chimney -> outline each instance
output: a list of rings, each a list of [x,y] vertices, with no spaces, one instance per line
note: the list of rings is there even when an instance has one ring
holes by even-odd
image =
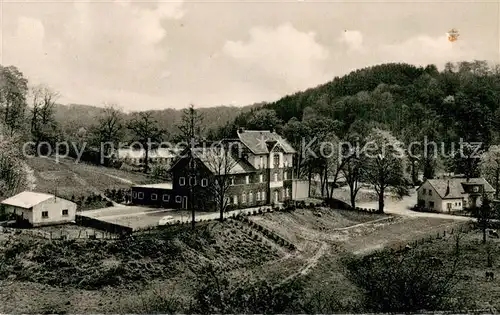
[[[450,191],[449,180],[447,182],[447,186],[445,196],[449,195]]]

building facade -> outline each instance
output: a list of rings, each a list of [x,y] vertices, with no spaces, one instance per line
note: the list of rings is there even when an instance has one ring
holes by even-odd
[[[19,220],[29,223],[32,227],[59,224],[74,222],[77,207],[76,203],[67,200],[50,194],[25,191],[7,199],[1,202],[1,204],[5,212],[14,214]]]
[[[222,154],[211,146],[195,148],[191,159],[189,154],[182,154],[173,165],[170,171],[172,176],[172,186],[170,190],[164,190],[162,193],[169,202],[147,199],[153,192],[154,188],[136,186],[132,188],[132,200],[134,204],[152,205],[185,209],[189,207],[189,199],[193,198],[193,206],[198,209],[215,210],[220,204],[223,195],[225,205],[230,209],[254,207],[273,204],[277,205],[292,199],[292,184],[294,176],[293,167],[293,158],[296,151],[279,135],[273,131],[247,131],[239,129],[237,139],[226,139],[219,142],[228,152]],[[143,191],[148,188],[151,192]],[[141,199],[138,192],[142,192]],[[190,168],[188,163],[193,163]]]
[[[481,197],[484,193],[489,194],[493,194],[495,189],[483,178],[472,178],[467,181],[465,178],[445,178],[443,179],[427,179],[417,190],[417,207],[442,212],[450,212],[459,211],[474,207],[480,206],[481,202]]]

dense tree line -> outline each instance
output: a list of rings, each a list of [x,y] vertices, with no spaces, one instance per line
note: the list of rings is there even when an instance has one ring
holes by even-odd
[[[500,142],[500,68],[478,60],[471,62],[447,63],[441,72],[433,65],[418,67],[407,64],[383,64],[354,71],[342,77],[337,77],[325,84],[283,98],[275,102],[264,104],[238,116],[233,122],[213,132],[216,137],[233,137],[238,128],[278,130],[301,152],[304,143],[315,137],[320,141],[334,137],[350,143],[366,142],[374,128],[388,132],[399,141],[405,144],[406,152],[405,170],[409,175],[414,184],[418,183],[418,175],[423,174],[425,178],[433,178],[437,171],[448,171],[464,174],[468,177],[478,176],[480,168],[479,153],[488,151],[490,145]],[[297,164],[299,177],[307,178],[315,175],[335,177],[335,173],[327,175],[328,163],[324,161],[313,161],[300,153]],[[342,172],[353,187],[356,181],[351,174],[367,174],[352,166],[366,165],[357,158],[343,161]],[[481,143],[480,150],[474,151],[463,144],[464,150],[460,150],[460,141],[464,143]],[[456,154],[465,150],[465,154]],[[323,196],[330,195],[324,191]]]

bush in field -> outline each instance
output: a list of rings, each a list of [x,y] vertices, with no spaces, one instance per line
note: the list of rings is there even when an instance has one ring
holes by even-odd
[[[192,306],[188,313],[210,314],[217,313],[258,313],[263,314],[274,313],[296,313],[302,311],[301,303],[303,294],[303,284],[295,281],[276,287],[265,281],[254,283],[231,283],[221,269],[210,264],[202,268],[198,273],[200,275]]]
[[[458,298],[454,289],[458,281],[457,273],[459,258],[457,254],[452,261],[445,264],[439,260],[423,253],[408,252],[396,254],[388,250],[383,252],[361,258],[351,258],[347,259],[348,278],[360,288],[365,291],[363,304],[366,311],[373,312],[407,312],[430,311],[454,308],[453,298]]]

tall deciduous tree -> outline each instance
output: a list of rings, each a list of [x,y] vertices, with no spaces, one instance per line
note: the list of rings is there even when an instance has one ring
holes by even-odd
[[[204,131],[203,124],[204,116],[191,104],[188,108],[184,109],[182,114],[181,121],[177,126],[180,132],[180,140],[183,141],[190,146],[193,147],[202,140],[202,135]]]
[[[128,128],[133,132],[135,141],[139,142],[144,150],[145,154],[144,159],[144,172],[147,173],[149,169],[149,155],[152,145],[156,144],[162,141],[165,132],[159,128],[156,121],[149,112],[140,112],[132,119],[128,125]]]
[[[471,178],[478,177],[480,173],[480,167],[481,157],[483,150],[480,143],[462,143],[460,148],[454,152],[453,160],[452,160],[455,172],[463,174],[468,181]]]
[[[183,114],[181,118],[181,123],[177,126],[181,133],[180,137],[182,141],[184,141],[188,148],[189,159],[188,164],[188,173],[190,179],[194,174],[194,152],[196,145],[200,143],[202,136],[203,124],[203,115],[195,109],[194,105],[192,103],[188,108],[183,110]],[[188,201],[192,216],[192,228],[195,229],[195,209],[193,205],[195,196],[194,195],[194,187],[189,183],[189,197]]]
[[[124,127],[123,118],[123,114],[120,109],[113,105],[107,105],[103,111],[102,115],[99,119],[98,123],[94,129],[94,138],[98,145],[105,151],[100,153],[108,157],[113,150],[119,149],[118,144],[123,138]]]
[[[386,191],[390,188],[397,196],[401,197],[408,194],[408,188],[409,182],[405,176],[405,157],[404,152],[400,147],[400,142],[388,132],[380,129],[373,129],[367,140],[363,154],[366,162],[364,175],[368,183],[372,185],[376,192],[378,197],[379,209],[378,209],[381,214],[384,210],[384,199]]]
[[[495,189],[495,199],[499,199],[500,183],[500,145],[492,145],[486,152],[482,154],[481,159],[481,174],[488,182],[492,184]]]
[[[30,121],[31,129],[31,133],[35,143],[37,154],[42,153],[40,145],[42,142],[46,142],[50,145],[56,141],[57,137],[57,124],[54,118],[55,103],[59,97],[59,93],[44,85],[39,85],[32,88],[32,100],[31,123]]]
[[[15,131],[21,129],[24,119],[25,112],[27,105],[26,99],[28,92],[28,81],[18,69],[14,66],[4,67],[0,65],[0,113],[2,117],[2,120],[8,128],[8,132],[12,136]]]

